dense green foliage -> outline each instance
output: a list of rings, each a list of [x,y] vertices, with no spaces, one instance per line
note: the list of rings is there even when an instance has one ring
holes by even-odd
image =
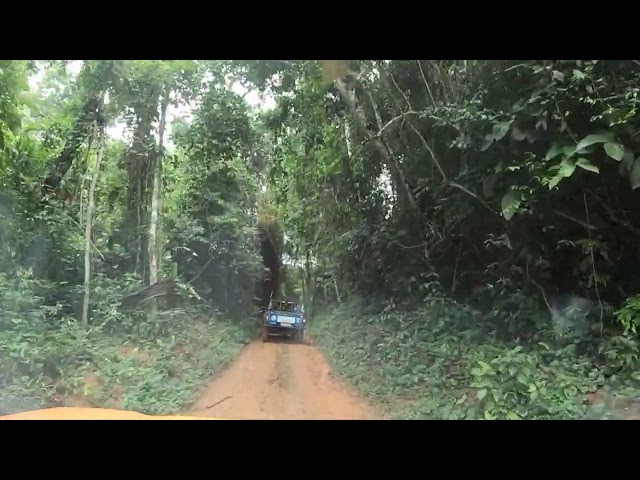
[[[33,399],[33,404],[65,403],[79,394],[93,402],[157,412],[176,410],[189,401],[200,380],[231,358],[250,334],[253,311],[272,295],[303,296],[318,343],[339,371],[401,418],[573,418],[596,414],[584,403],[601,394],[633,397],[640,386],[634,374],[640,358],[640,250],[640,177],[639,62],[610,60],[486,61],[101,61],[83,61],[76,76],[68,62],[0,61],[0,345],[0,409],[15,410],[15,398]],[[253,107],[237,91],[238,83],[270,97],[274,108]],[[85,392],[87,374],[101,378],[99,394]],[[125,348],[143,356],[116,355]]]
[[[50,405],[99,405],[162,413],[179,411],[192,401],[203,380],[235,356],[252,334],[251,310],[255,284],[261,272],[255,215],[259,173],[245,160],[253,147],[255,117],[242,99],[221,82],[224,64],[187,61],[84,61],[77,76],[65,62],[41,62],[3,61],[0,67],[0,178],[2,182],[0,276],[0,409],[5,412]],[[191,126],[178,118],[166,120],[167,107],[187,103],[195,105]],[[125,135],[113,134],[112,126],[123,125]],[[154,268],[159,282],[148,287]],[[201,80],[205,77],[214,79],[203,90]],[[157,171],[161,177],[157,190],[153,180]],[[174,140],[167,148],[159,136]],[[83,302],[88,306],[85,321]]]
[[[265,82],[280,101],[269,122],[276,134],[270,184],[278,197],[285,228],[306,268],[313,303],[363,302],[375,309],[345,317],[341,310],[321,321],[319,344],[356,378],[388,393],[411,384],[429,383],[429,388],[412,392],[431,405],[412,413],[445,417],[526,418],[574,418],[581,415],[586,393],[612,388],[634,391],[639,345],[636,337],[640,219],[636,206],[640,198],[637,100],[640,65],[632,61],[569,60],[565,61],[378,61],[326,62],[323,70],[316,62],[262,64],[256,71],[277,81]],[[454,382],[441,370],[452,363],[462,372]],[[461,326],[456,320],[473,311],[474,322]],[[478,398],[467,412],[463,396]]]

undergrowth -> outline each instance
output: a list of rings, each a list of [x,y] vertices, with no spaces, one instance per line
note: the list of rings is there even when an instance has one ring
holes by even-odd
[[[326,311],[309,322],[309,331],[336,371],[367,396],[383,407],[392,418],[403,419],[555,419],[610,418],[616,414],[611,408],[611,402],[594,407],[588,406],[585,399],[597,394],[604,396],[614,390],[636,396],[639,382],[632,377],[633,352],[637,350],[637,344],[621,337],[613,337],[602,342],[597,350],[612,357],[618,375],[607,375],[607,370],[597,363],[599,356],[575,343],[558,345],[552,338],[525,342],[509,342],[493,338],[486,327],[486,316],[465,306],[440,298],[432,298],[424,303],[421,309],[401,312],[391,307],[381,312],[352,302]],[[611,398],[620,402],[620,397],[610,394]]]
[[[126,409],[152,414],[178,413],[192,402],[206,379],[234,358],[252,335],[252,324],[224,316],[216,317],[202,307],[177,308],[161,313],[153,323],[133,314],[125,314],[103,306],[103,316],[89,332],[81,329],[77,321],[43,304],[43,299],[32,293],[37,287],[30,275],[24,274],[9,282],[6,277],[0,278],[2,315],[0,321],[0,412],[6,414],[26,410],[56,406],[89,406]]]

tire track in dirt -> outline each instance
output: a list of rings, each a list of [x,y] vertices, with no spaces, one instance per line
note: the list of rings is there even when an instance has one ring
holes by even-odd
[[[315,419],[378,419],[372,408],[347,389],[343,384],[332,377],[328,363],[320,351],[311,345],[274,340],[266,343],[252,342],[241,353],[235,362],[212,381],[189,411],[191,415],[235,419]]]

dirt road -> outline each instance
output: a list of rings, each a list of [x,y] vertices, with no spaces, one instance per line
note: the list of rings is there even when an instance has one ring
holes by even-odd
[[[375,419],[378,418],[366,404],[330,375],[330,368],[322,354],[312,345],[274,340],[266,343],[252,342],[246,347],[235,362],[212,382],[192,408],[190,414],[201,416],[235,419]]]

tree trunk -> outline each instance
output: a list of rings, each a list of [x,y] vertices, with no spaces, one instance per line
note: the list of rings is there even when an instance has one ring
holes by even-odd
[[[85,271],[84,284],[84,296],[81,325],[84,329],[88,328],[89,321],[88,320],[90,297],[91,260],[91,253],[92,221],[95,208],[95,192],[104,151],[104,143],[101,139],[97,155],[96,163],[91,181],[88,198],[88,204],[86,214],[85,239],[85,254],[84,267]]]
[[[155,285],[158,281],[158,235],[160,191],[161,187],[162,162],[163,154],[163,140],[166,123],[166,114],[168,106],[170,90],[166,89],[161,106],[161,114],[158,135],[158,150],[154,167],[153,178],[153,184],[151,208],[149,232],[148,245],[149,267],[149,285]],[[155,298],[151,300],[150,314],[153,318],[157,312],[157,303]]]
[[[316,311],[316,285],[314,281],[314,275],[309,250],[305,254],[305,262],[303,275],[305,279],[306,294],[305,301],[307,313],[307,317],[311,318],[315,317]]]
[[[114,64],[113,60],[100,61],[101,72],[96,76],[94,86],[87,95],[85,103],[60,154],[53,163],[49,165],[49,174],[44,181],[44,194],[59,190],[62,179],[71,167],[76,156],[90,132],[93,124],[97,124],[102,128],[106,125],[103,115],[103,106],[104,96],[109,84],[109,79],[113,73]]]
[[[336,297],[337,303],[340,304],[342,303],[341,297],[336,277],[334,275],[333,280]]]
[[[348,118],[345,117],[343,121],[344,121],[344,132],[345,138],[348,157],[351,158],[352,156],[352,146],[351,131]]]
[[[367,120],[364,111],[358,108],[356,96],[354,90],[348,88],[345,82],[341,80],[336,80],[336,86],[343,100],[346,104],[353,119],[356,123],[360,131],[365,135],[366,139],[371,141],[380,155],[383,163],[388,169],[397,188],[397,191],[402,193],[412,208],[416,208],[416,204],[412,194],[406,181],[404,173],[401,167],[397,162],[390,154],[380,136],[380,132],[374,135],[367,127]]]

